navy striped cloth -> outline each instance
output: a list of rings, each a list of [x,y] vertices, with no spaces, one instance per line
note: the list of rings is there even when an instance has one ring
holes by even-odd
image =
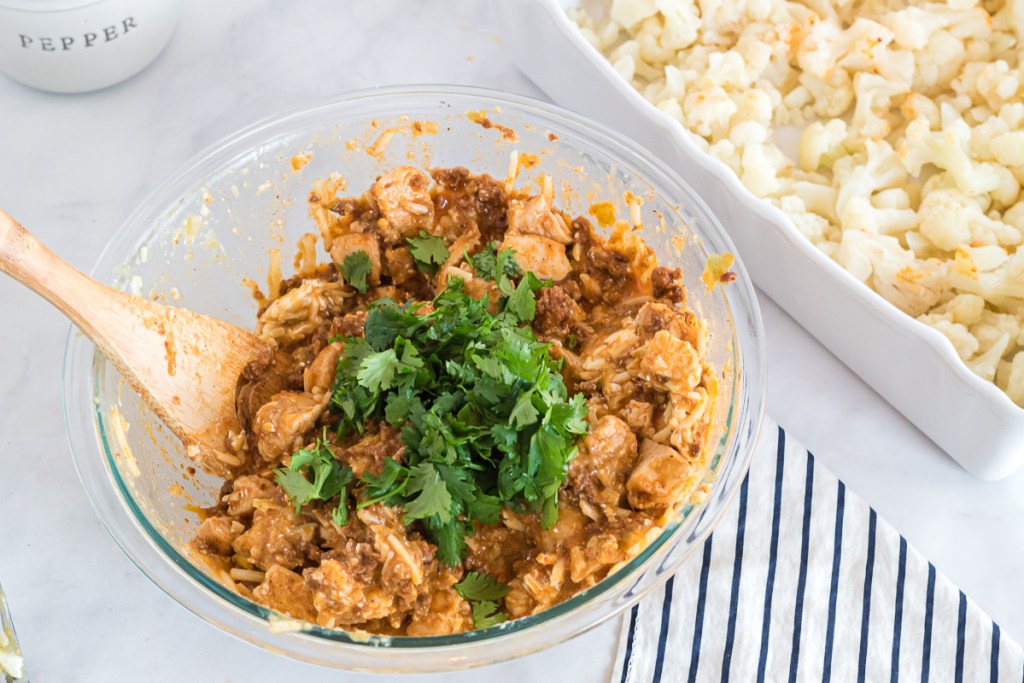
[[[800,445],[787,438],[784,431],[769,422],[737,500],[698,553],[660,590],[644,599],[625,616],[612,683],[692,683],[698,681],[922,681],[987,682],[1024,680],[1024,655],[1019,645],[1001,634],[998,626],[901,536]]]

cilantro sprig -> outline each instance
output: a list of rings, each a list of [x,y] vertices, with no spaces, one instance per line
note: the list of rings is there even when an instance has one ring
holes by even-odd
[[[368,278],[372,271],[372,265],[369,256],[366,251],[360,250],[347,255],[338,267],[341,275],[348,284],[361,293],[365,293],[368,288]]]
[[[409,237],[407,240],[410,246],[410,252],[419,270],[430,275],[436,273],[437,269],[446,262],[450,254],[443,238],[431,235],[421,230],[418,237]]]
[[[508,586],[497,581],[488,575],[477,572],[469,572],[462,581],[456,584],[455,588],[459,595],[471,603],[474,627],[478,629],[484,629],[506,621],[506,617],[499,609],[497,601],[505,597],[509,590]]]
[[[463,292],[461,279],[453,278],[427,309],[422,302],[401,304],[387,298],[370,305],[362,337],[346,337],[329,405],[339,418],[340,434],[363,433],[369,421],[386,422],[401,430],[406,455],[404,464],[387,458],[381,474],[361,476],[361,507],[378,502],[404,508],[407,523],[418,520],[438,548],[439,558],[450,566],[458,565],[465,550],[465,537],[473,532],[473,522],[496,523],[502,507],[540,513],[542,524],[549,529],[557,519],[557,495],[576,450],[575,440],[587,431],[587,406],[581,393],[570,398],[560,373],[561,363],[548,353],[549,345],[538,341],[528,325],[536,311],[536,293],[544,284],[529,272],[514,284],[508,274],[511,251],[495,254],[495,271],[502,296],[495,314],[486,298],[477,301]]]
[[[344,525],[348,522],[347,487],[353,478],[353,471],[339,462],[330,446],[326,441],[318,439],[313,449],[301,449],[292,455],[289,465],[275,470],[275,481],[282,487],[298,514],[302,507],[315,500],[327,501],[339,496],[339,503],[332,512],[332,520],[339,525]]]

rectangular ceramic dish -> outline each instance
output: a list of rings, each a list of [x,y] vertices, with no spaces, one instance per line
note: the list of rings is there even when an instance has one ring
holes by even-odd
[[[492,6],[521,69],[554,101],[622,131],[669,163],[701,195],[731,236],[756,285],[968,471],[988,481],[1005,477],[1024,463],[1024,412],[1000,390],[977,376],[962,363],[948,340],[940,333],[904,314],[815,248],[797,230],[782,211],[751,194],[728,167],[696,147],[679,124],[650,104],[587,42],[566,15],[564,7],[578,5],[580,0],[494,0]]]

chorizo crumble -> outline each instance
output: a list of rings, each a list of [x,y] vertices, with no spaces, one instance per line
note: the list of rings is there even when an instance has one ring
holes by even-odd
[[[583,217],[573,217],[553,207],[550,178],[536,196],[463,168],[422,170],[406,165],[384,173],[363,196],[339,198],[340,175],[317,181],[310,196],[310,211],[331,261],[317,266],[310,234],[301,239],[297,276],[281,281],[280,295],[260,306],[256,334],[277,344],[278,354],[269,366],[246,368],[236,404],[243,431],[230,440],[239,464],[204,463],[225,480],[217,504],[210,509],[190,546],[223,582],[267,608],[326,627],[412,637],[457,633],[540,612],[595,584],[643,549],[694,491],[706,470],[708,431],[717,392],[716,378],[704,359],[708,327],[687,305],[680,270],[658,266],[654,253],[625,221],[618,221],[606,239]]]

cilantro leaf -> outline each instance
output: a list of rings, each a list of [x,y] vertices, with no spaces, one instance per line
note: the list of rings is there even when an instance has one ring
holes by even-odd
[[[498,606],[495,602],[487,601],[472,603],[472,615],[474,628],[479,629],[486,629],[506,621],[507,617],[499,611]]]
[[[421,463],[410,470],[409,481],[407,491],[409,495],[417,494],[405,507],[407,520],[421,519],[435,515],[442,524],[449,522],[452,516],[450,512],[452,498],[445,484],[436,468],[429,463]]]
[[[438,267],[444,264],[449,257],[450,253],[443,238],[431,235],[421,230],[418,237],[409,237],[407,240],[410,246],[410,252],[418,268],[422,272],[432,275],[437,271]]]
[[[346,495],[347,487],[354,477],[350,467],[344,466],[337,460],[329,444],[319,439],[313,449],[301,449],[292,456],[288,466],[275,470],[275,480],[282,488],[295,507],[296,515],[306,505],[315,500],[327,501],[339,496],[339,503],[332,512],[332,519],[341,526],[347,522],[347,506]]]
[[[372,265],[369,256],[366,251],[360,250],[347,255],[342,264],[338,264],[339,270],[343,278],[348,284],[361,293],[365,293],[368,288],[368,284],[367,279],[372,271]]]
[[[481,251],[474,255],[466,254],[466,260],[473,268],[477,275],[485,279],[497,282],[503,274],[508,277],[518,277],[523,273],[514,259],[515,250],[511,249],[499,250],[499,244],[496,240],[487,243]]]
[[[508,586],[497,581],[487,574],[476,572],[469,572],[465,578],[454,586],[456,590],[464,599],[472,601],[495,601],[505,597],[509,590]]]
[[[529,322],[534,319],[537,305],[536,297],[531,287],[527,278],[523,278],[515,289],[509,295],[505,305],[505,310],[511,311],[520,322]]]
[[[371,354],[362,361],[357,376],[358,383],[372,392],[378,392],[391,388],[397,368],[400,363],[394,349],[387,350]]]

